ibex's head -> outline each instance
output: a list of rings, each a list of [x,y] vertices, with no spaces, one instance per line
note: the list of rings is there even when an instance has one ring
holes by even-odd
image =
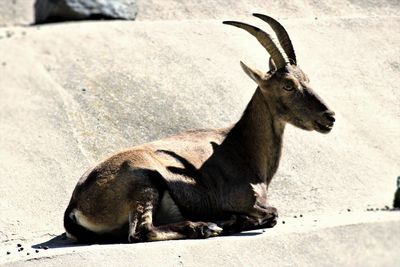
[[[275,32],[278,38],[280,44],[284,51],[284,54],[273,41],[270,35],[256,27],[244,23],[232,21],[224,21],[223,23],[235,26],[243,29],[252,34],[271,55],[269,64],[271,69],[266,73],[256,70],[250,68],[241,62],[241,65],[246,74],[252,78],[258,85],[270,106],[273,107],[281,119],[305,130],[315,130],[322,133],[328,133],[332,128],[335,120],[334,116],[334,112],[330,110],[324,102],[312,89],[309,84],[309,78],[297,65],[295,53],[289,36],[283,26],[278,22],[272,18],[261,14],[252,14],[255,16],[267,22]]]

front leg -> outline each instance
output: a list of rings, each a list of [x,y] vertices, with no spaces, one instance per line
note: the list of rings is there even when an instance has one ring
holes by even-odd
[[[267,197],[267,188],[266,184],[263,183],[259,184],[251,184],[252,190],[255,198],[255,202],[250,212],[249,211],[249,216],[255,219],[256,223],[256,229],[261,228],[271,228],[276,225],[278,216],[277,209],[268,204]]]
[[[265,206],[260,206],[257,202],[254,207],[254,210],[257,212],[253,215],[252,213],[252,217],[256,219],[258,227],[256,228],[270,228],[274,227],[277,223],[278,213],[276,208],[269,205]]]
[[[217,224],[219,227],[223,228],[223,234],[231,234],[240,232],[245,231],[266,228],[270,228],[274,227],[277,223],[278,214],[276,208],[272,207],[273,206],[269,206],[264,208],[259,207],[255,207],[251,214],[235,214],[231,215],[229,219],[218,221]]]
[[[246,209],[238,213],[232,212],[231,217],[216,224],[220,225],[224,229],[224,233],[227,234],[235,233],[243,231],[265,228],[271,228],[276,225],[278,216],[277,209],[268,204],[267,197],[267,192],[265,184],[259,184],[255,185],[251,185],[253,197],[254,204]]]

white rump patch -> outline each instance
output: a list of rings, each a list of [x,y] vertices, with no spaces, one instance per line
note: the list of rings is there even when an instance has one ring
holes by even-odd
[[[77,240],[77,238],[71,234],[67,231],[66,230],[66,234],[67,238],[75,241]]]
[[[88,230],[93,231],[91,232],[100,233],[98,234],[110,232],[116,227],[109,228],[111,227],[107,225],[97,224],[92,222],[84,215],[78,210],[74,209],[72,213],[74,213],[77,223],[82,226]],[[72,216],[71,213],[70,216]]]

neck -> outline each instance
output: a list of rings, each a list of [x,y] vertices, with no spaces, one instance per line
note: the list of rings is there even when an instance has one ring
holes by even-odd
[[[272,105],[267,102],[260,89],[258,87],[241,118],[234,126],[226,137],[233,142],[242,156],[243,161],[247,162],[253,173],[254,170],[258,179],[269,184],[278,167],[282,148],[282,140],[285,124],[275,116],[272,109]]]

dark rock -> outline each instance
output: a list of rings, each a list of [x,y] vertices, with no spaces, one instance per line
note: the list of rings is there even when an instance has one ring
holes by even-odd
[[[397,190],[396,190],[393,202],[393,207],[396,208],[400,208],[400,176],[398,177],[397,178]]]
[[[7,255],[10,255],[12,253],[9,251],[7,251]]]
[[[34,8],[35,8],[35,23],[37,24],[51,22],[68,21],[73,20],[108,19],[118,19],[135,20],[137,13],[137,9],[136,0],[121,0],[117,1],[111,0],[102,0],[104,1],[96,0],[36,0]]]
[[[17,244],[17,247],[22,247],[22,245],[21,244]]]
[[[11,31],[6,31],[6,37],[9,38],[13,36],[15,34]]]

